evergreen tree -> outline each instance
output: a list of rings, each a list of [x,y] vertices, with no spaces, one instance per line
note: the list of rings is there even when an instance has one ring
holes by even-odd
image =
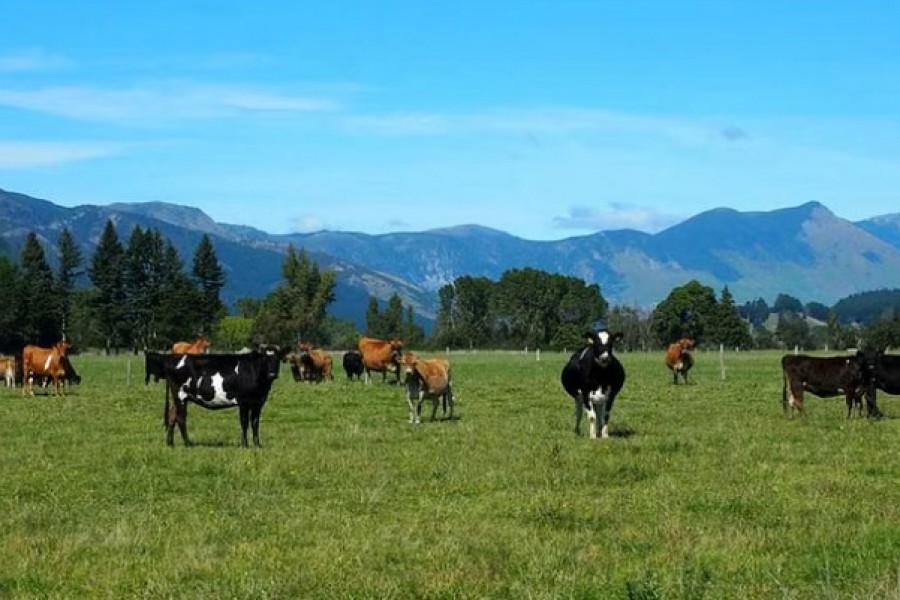
[[[402,301],[398,294],[395,293],[390,296],[386,309],[382,315],[382,321],[384,329],[384,337],[391,339],[395,338],[399,339],[403,337],[403,306]]]
[[[62,339],[62,330],[60,325],[58,297],[47,292],[55,289],[53,273],[46,259],[44,251],[35,233],[29,232],[21,253],[21,275],[19,288],[17,321],[20,331],[29,342],[48,346]]]
[[[20,338],[20,325],[18,321],[19,307],[18,309],[20,284],[18,267],[4,256],[0,255],[0,289],[5,290],[5,294],[0,294],[0,353],[9,353],[18,350]]]
[[[137,226],[133,230],[124,254],[124,283],[126,295],[126,314],[131,327],[130,336],[135,350],[155,348],[157,314],[164,284],[163,261],[164,244],[161,235],[158,231],[144,230]]]
[[[58,240],[59,263],[56,281],[57,285],[57,293],[59,301],[59,317],[63,334],[65,334],[71,322],[71,316],[75,283],[76,279],[82,274],[80,268],[83,262],[82,254],[69,229],[64,226]]]
[[[425,339],[425,334],[424,329],[415,322],[415,314],[412,306],[408,305],[406,309],[406,315],[401,338],[407,347],[413,347],[421,345]]]
[[[159,288],[159,297],[158,308],[154,317],[158,345],[165,347],[178,340],[191,339],[203,333],[200,306],[201,300],[199,291],[190,278],[186,275],[182,258],[170,240],[166,240],[161,256],[159,272],[162,282]]]
[[[713,341],[722,344],[728,348],[749,348],[752,344],[752,339],[747,323],[741,317],[728,286],[723,286],[720,299],[714,312],[716,317],[712,325],[712,331],[714,332]]]
[[[383,318],[379,310],[378,299],[370,295],[366,312],[366,336],[380,339],[386,337],[385,333],[386,329]]]
[[[226,281],[225,273],[217,258],[214,248],[208,235],[204,234],[194,254],[192,273],[199,287],[202,299],[201,308],[201,322],[203,331],[210,332],[214,329],[215,324],[226,314],[226,309],[220,298],[220,292]]]
[[[254,333],[262,340],[284,346],[292,346],[300,341],[306,341],[316,344],[323,336],[321,329],[326,316],[327,308],[334,300],[334,290],[336,283],[335,273],[329,270],[320,271],[318,264],[311,260],[304,249],[299,254],[290,245],[282,268],[284,282],[264,299],[262,307],[254,323]]]
[[[97,291],[94,301],[94,308],[97,324],[104,342],[104,347],[107,354],[121,345],[125,330],[125,289],[123,273],[123,265],[124,251],[112,220],[108,220],[101,235],[98,245],[92,257],[88,272],[90,279]]]

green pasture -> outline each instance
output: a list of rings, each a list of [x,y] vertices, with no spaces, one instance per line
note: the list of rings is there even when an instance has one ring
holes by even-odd
[[[262,449],[240,449],[237,412],[189,407],[188,426],[196,447],[165,447],[162,383],[144,386],[142,356],[77,356],[72,359],[84,380],[65,397],[22,398],[20,390],[0,389],[0,598],[606,598],[643,599],[900,598],[900,404],[892,396],[878,399],[889,418],[874,422],[861,418],[845,419],[843,399],[807,399],[808,417],[789,421],[782,413],[779,353],[726,353],[722,370],[718,353],[697,353],[692,385],[673,385],[661,353],[620,354],[629,376],[611,417],[612,439],[595,441],[573,434],[574,408],[558,382],[564,355],[480,352],[452,354],[458,419],[410,425],[402,388],[346,381],[339,366],[335,382],[295,384],[284,365],[261,420]]]

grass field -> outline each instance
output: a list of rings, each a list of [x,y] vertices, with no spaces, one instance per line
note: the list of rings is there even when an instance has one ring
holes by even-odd
[[[77,356],[73,360],[84,381],[66,397],[21,398],[21,390],[0,390],[0,598],[709,598],[900,598],[900,418],[896,397],[879,398],[889,418],[876,422],[845,418],[843,399],[807,398],[808,418],[789,420],[783,417],[778,353],[726,354],[722,381],[718,354],[697,353],[692,386],[674,386],[660,354],[620,354],[629,376],[611,417],[612,439],[600,441],[575,436],[572,404],[559,385],[563,354],[479,353],[452,355],[459,420],[410,426],[401,388],[338,380],[318,385],[296,384],[284,365],[262,417],[262,449],[240,450],[237,412],[189,407],[188,426],[196,447],[165,447],[162,423],[164,384],[144,386],[142,357]]]

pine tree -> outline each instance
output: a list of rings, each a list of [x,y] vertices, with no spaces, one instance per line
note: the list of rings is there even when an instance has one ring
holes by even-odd
[[[57,285],[57,294],[59,301],[59,314],[62,331],[64,335],[71,322],[71,318],[75,280],[83,273],[79,270],[82,265],[83,260],[81,252],[69,229],[64,227],[58,240],[59,263],[56,281]]]
[[[749,348],[752,344],[752,339],[747,322],[742,319],[739,311],[735,304],[733,296],[728,287],[724,286],[722,290],[720,299],[715,310],[716,317],[710,325],[713,334],[711,339],[729,348]]]
[[[55,289],[53,273],[46,259],[44,251],[35,233],[29,232],[21,253],[21,273],[18,303],[19,310],[17,320],[21,332],[29,342],[45,345],[50,345],[60,340],[62,335],[59,319],[59,308],[58,299],[55,294],[48,294],[49,290]]]
[[[88,273],[90,279],[97,291],[94,301],[94,308],[97,325],[104,340],[105,350],[108,355],[113,349],[118,350],[126,329],[125,316],[125,290],[123,272],[123,263],[124,251],[112,220],[108,220],[106,224],[97,247],[92,257]]]
[[[385,337],[385,329],[382,316],[379,310],[378,299],[370,295],[366,312],[366,335],[370,337],[381,338]]]
[[[402,338],[403,334],[403,306],[402,301],[398,294],[394,293],[389,299],[386,309],[382,315],[382,319],[384,330],[384,336],[387,338]]]
[[[210,332],[214,329],[215,325],[226,313],[226,309],[220,298],[220,292],[226,281],[225,273],[217,258],[214,248],[208,235],[204,234],[194,254],[192,273],[199,287],[202,299],[201,306],[201,324],[204,332]]]

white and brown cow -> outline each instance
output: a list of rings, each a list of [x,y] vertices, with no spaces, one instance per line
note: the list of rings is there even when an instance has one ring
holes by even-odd
[[[427,399],[432,400],[432,411],[431,420],[435,421],[439,401],[443,401],[443,409],[445,417],[452,420],[455,401],[452,389],[450,361],[443,359],[425,359],[419,358],[410,353],[403,357],[403,366],[410,423],[420,423],[420,415],[423,402]]]
[[[847,418],[851,415],[853,407],[861,403],[861,398],[866,394],[871,376],[865,367],[865,354],[859,350],[856,354],[844,356],[818,357],[790,354],[783,356],[781,363],[783,375],[782,405],[786,416],[793,417],[796,410],[800,415],[804,415],[804,392],[809,392],[820,397],[845,396],[847,408]]]

